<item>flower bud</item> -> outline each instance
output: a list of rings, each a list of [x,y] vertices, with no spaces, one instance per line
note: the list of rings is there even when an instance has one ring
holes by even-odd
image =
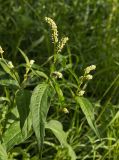
[[[0,54],[3,54],[4,52],[1,46],[0,47]]]
[[[13,69],[14,67],[11,61],[9,61],[8,64],[9,68]]]
[[[51,74],[51,75],[57,79],[57,78],[61,78],[59,79],[63,78],[63,77],[62,73],[61,73],[57,71],[56,71]]]
[[[82,90],[78,93],[79,96],[83,96],[85,92],[86,91]]]
[[[30,60],[30,66],[32,66],[33,65],[35,61],[34,60]]]
[[[89,74],[90,72],[91,71],[96,69],[96,66],[94,65],[90,65],[92,66],[88,66],[85,70],[85,74]]]
[[[69,39],[68,37],[63,37],[65,38],[62,38],[58,45],[57,49],[57,53],[61,52],[65,45]]]
[[[70,113],[69,112],[67,108],[63,108],[63,112],[66,114]]]
[[[90,80],[94,77],[93,76],[89,74],[84,77],[88,80]]]

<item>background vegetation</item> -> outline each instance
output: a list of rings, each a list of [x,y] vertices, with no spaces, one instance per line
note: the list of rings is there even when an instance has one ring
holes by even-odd
[[[50,57],[54,54],[50,30],[44,19],[46,16],[51,18],[57,23],[60,38],[65,35],[69,37],[69,40],[62,52],[64,60],[68,54],[69,58],[68,63],[72,65],[72,70],[78,77],[82,76],[85,68],[90,65],[95,64],[97,68],[94,72],[93,80],[89,81],[85,95],[88,106],[92,105],[97,129],[101,137],[97,136],[92,129],[89,122],[84,110],[81,110],[81,106],[77,108],[74,99],[71,98],[63,86],[68,81],[75,85],[76,85],[72,72],[65,73],[65,80],[57,82],[62,89],[65,99],[65,103],[63,104],[63,108],[67,108],[69,113],[64,113],[61,108],[62,104],[58,96],[53,100],[51,102],[51,107],[48,113],[47,121],[52,120],[57,120],[63,124],[64,132],[59,124],[53,124],[60,128],[65,135],[64,130],[67,135],[67,142],[65,145],[61,145],[62,143],[60,139],[58,142],[58,136],[50,131],[46,129],[43,153],[43,159],[49,160],[52,159],[56,160],[71,159],[71,156],[66,157],[66,153],[71,152],[70,148],[67,144],[71,146],[77,157],[79,160],[88,159],[94,160],[99,159],[110,159],[119,160],[119,79],[119,4],[119,0],[62,0],[58,1],[54,0],[15,0],[0,0],[0,44],[5,52],[4,55],[5,59],[11,60],[17,69],[22,65],[24,66],[24,60],[20,53],[19,47],[31,61],[32,58],[38,66],[35,69],[42,71],[48,75],[50,74],[49,68],[49,64],[43,65],[47,60]],[[12,149],[7,151],[8,158],[14,159],[33,160],[38,159],[38,148],[34,132],[29,135],[29,139],[22,141],[22,143],[13,145]],[[3,101],[3,99],[0,100],[0,106],[1,124],[3,125],[4,120],[8,118],[14,103],[14,93],[17,89],[3,83],[4,76],[2,66],[0,69],[0,83],[1,87],[0,92],[1,98],[6,96],[7,100]],[[33,91],[34,87],[40,82],[46,80],[37,78],[30,85],[26,87],[29,91]],[[24,79],[23,75],[24,71],[23,69],[19,70],[20,79]],[[11,109],[6,111],[7,106]],[[13,122],[14,117],[10,118]],[[3,133],[5,133],[5,129],[3,129]]]

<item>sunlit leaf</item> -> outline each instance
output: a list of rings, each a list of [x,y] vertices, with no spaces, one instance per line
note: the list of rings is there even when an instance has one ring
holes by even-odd
[[[19,88],[19,85],[17,81],[16,80],[8,79],[3,79],[1,80],[0,81],[0,85],[10,87],[14,87],[12,86]]]
[[[6,60],[0,59],[0,64],[6,73],[7,73],[15,80],[19,82],[20,80],[18,73],[13,69],[11,69],[8,65]]]
[[[24,52],[19,48],[18,48],[20,52],[24,58],[25,60],[27,65],[30,65],[29,59],[28,58]]]
[[[86,118],[88,123],[93,131],[94,131],[97,136],[100,137],[99,133],[95,124],[94,110],[92,105],[89,100],[83,97],[78,97],[77,95],[76,100],[77,104],[79,104]]]
[[[48,84],[44,83],[40,84],[39,84],[34,90],[32,94],[30,106],[31,114],[32,114],[33,128],[35,132],[36,137],[38,142],[39,149],[41,152],[43,143],[45,131],[45,124],[47,115],[49,108],[48,98],[50,95],[50,88]]]
[[[54,86],[57,93],[58,97],[61,103],[62,102],[64,101],[64,96],[62,91],[58,83],[54,81]]]
[[[7,153],[3,145],[0,143],[0,160],[7,160],[8,158]]]
[[[70,157],[71,157],[71,160],[76,160],[76,155],[72,147],[67,142],[67,133],[63,131],[63,127],[61,123],[59,121],[55,120],[52,120],[48,122],[48,124],[47,122],[45,126],[48,130],[49,128],[57,138],[62,146],[63,147],[64,147],[68,148],[68,152]]]

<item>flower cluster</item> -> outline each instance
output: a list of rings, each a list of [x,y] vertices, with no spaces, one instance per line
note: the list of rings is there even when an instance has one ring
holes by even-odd
[[[56,44],[57,42],[56,49],[58,54],[59,53],[60,53],[64,47],[68,40],[68,37],[65,37],[61,38],[60,42],[58,39],[58,32],[56,23],[50,18],[49,17],[45,17],[45,20],[49,25],[50,26],[53,33],[52,32],[52,37],[53,43],[55,43]]]
[[[68,40],[69,40],[68,37],[63,37],[65,38],[62,38],[57,47],[57,53],[61,52]]]
[[[30,68],[34,63],[35,61],[34,60],[30,60]]]
[[[63,108],[63,112],[66,114],[70,113],[69,112],[67,108]]]
[[[58,35],[57,26],[55,22],[50,18],[49,17],[45,17],[45,21],[49,24],[53,33],[52,36],[53,43],[57,43],[58,41]]]
[[[12,69],[14,68],[14,66],[10,60],[8,63],[9,68]]]
[[[96,66],[94,65],[88,66],[87,68],[85,68],[85,70],[84,70],[84,75],[80,77],[79,81],[80,81],[80,84],[77,91],[77,94],[78,96],[83,96],[85,94],[85,89],[87,85],[87,81],[90,80],[94,77],[90,74],[90,72],[96,69]],[[83,87],[81,87],[83,85]],[[86,83],[85,82],[86,82]],[[84,85],[83,84],[84,84]],[[82,88],[82,89],[81,89]]]
[[[87,80],[90,80],[94,77],[90,74],[89,74],[85,76],[86,81]]]
[[[59,77],[59,79],[63,78],[63,77],[62,73],[61,73],[57,71],[56,71],[51,74],[54,78],[58,79]]]
[[[78,94],[78,96],[82,96],[86,93],[85,92],[84,90],[80,90]]]
[[[90,80],[94,77],[90,74],[89,73],[97,68],[96,67],[95,65],[90,65],[92,66],[88,66],[84,71],[86,81],[87,80]]]
[[[96,69],[96,66],[94,65],[90,65],[92,66],[88,66],[85,70],[85,74],[89,74],[91,71]]]

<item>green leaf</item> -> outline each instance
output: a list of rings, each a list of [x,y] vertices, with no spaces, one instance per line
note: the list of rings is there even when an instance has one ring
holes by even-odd
[[[113,116],[112,120],[110,122],[106,127],[106,128],[110,126],[118,119],[119,119],[119,111],[114,115],[116,116]]]
[[[0,102],[2,102],[6,101],[10,103],[10,100],[6,97],[0,97]]]
[[[79,84],[79,79],[75,72],[71,69],[69,68],[68,70],[70,75],[72,75],[75,79],[77,84]]]
[[[94,111],[93,107],[89,100],[83,97],[78,97],[77,95],[76,100],[77,104],[79,104],[87,120],[87,121],[91,128],[95,133],[99,138],[100,136],[96,126],[94,122],[95,122]]]
[[[19,88],[19,85],[17,81],[16,80],[8,79],[3,79],[1,80],[0,81],[0,85],[10,87],[14,87],[12,86]]]
[[[19,48],[18,49],[24,58],[26,62],[26,63],[29,67],[30,64],[29,60],[25,53]]]
[[[5,149],[1,143],[0,144],[0,160],[7,160],[8,158],[7,153]]]
[[[20,125],[19,121],[15,121],[14,123],[10,125],[10,126],[3,135],[3,140],[7,150],[8,151],[14,147],[16,145],[17,145],[23,141],[25,139],[23,139],[20,127]]]
[[[61,67],[59,71],[60,72],[62,72],[72,68],[72,64],[68,64],[64,67]]]
[[[67,134],[63,131],[63,127],[61,123],[59,121],[55,120],[50,120],[49,122],[45,124],[45,128],[51,129],[52,130],[54,134],[57,138],[62,146],[65,145],[67,138]]]
[[[6,73],[7,73],[15,80],[19,82],[20,81],[18,73],[13,69],[9,68],[8,64],[7,66],[7,61],[3,59],[0,59],[0,64]]]
[[[24,89],[20,90],[19,90],[16,95],[16,102],[20,118],[20,125],[23,136],[23,137],[27,137],[31,129],[32,122],[31,121],[30,108],[29,108],[31,96],[31,92],[27,90],[22,90]]]
[[[48,79],[48,77],[44,72],[36,70],[32,70],[32,74],[38,76],[38,77],[42,77],[46,79]]]
[[[34,90],[32,94],[30,106],[31,114],[32,114],[33,128],[35,132],[36,137],[38,142],[39,150],[40,151],[42,150],[43,140],[44,140],[45,124],[47,115],[49,108],[48,98],[50,95],[50,88],[48,84],[42,83],[43,84],[39,84]]]
[[[44,39],[44,35],[42,36],[38,39],[37,40],[32,42],[32,43],[27,50],[27,52],[31,51],[32,49],[36,47],[41,43],[42,43]]]
[[[2,78],[6,76],[6,75],[5,71],[1,71],[0,69],[0,78]]]
[[[72,147],[67,142],[67,133],[63,131],[63,127],[61,123],[59,121],[55,120],[53,120],[49,121],[47,124],[46,122],[45,128],[50,129],[57,138],[62,146],[68,148],[68,152],[70,157],[71,157],[71,160],[76,160],[76,155]]]
[[[58,95],[59,101],[62,103],[64,100],[64,96],[59,84],[54,80],[53,83],[54,81],[54,86],[56,91]]]
[[[38,156],[34,156],[30,159],[33,160],[39,160]]]

